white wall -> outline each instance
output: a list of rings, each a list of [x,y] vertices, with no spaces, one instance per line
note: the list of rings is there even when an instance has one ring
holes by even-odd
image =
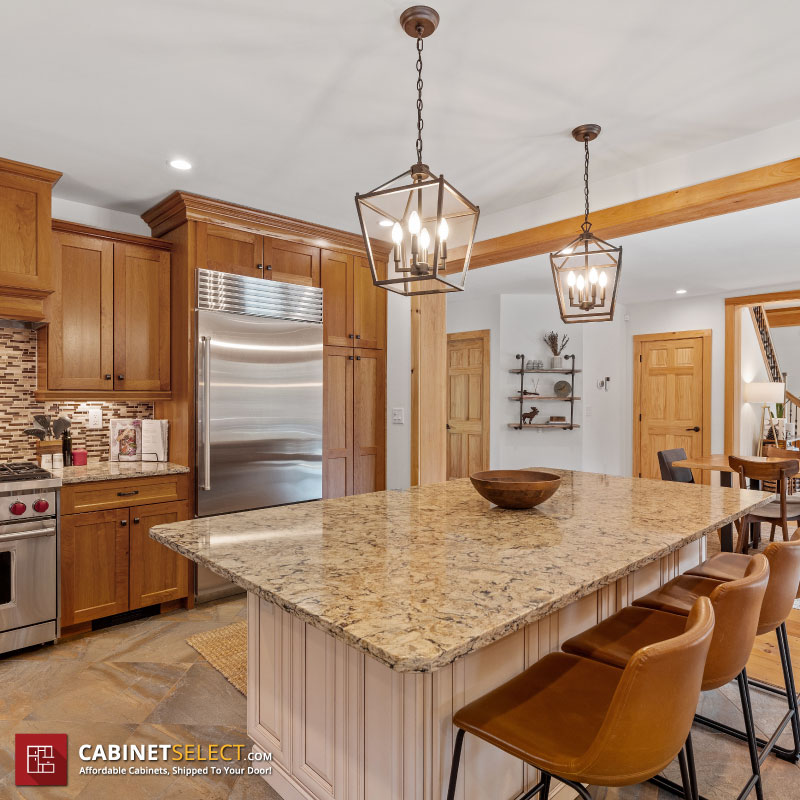
[[[741,341],[740,355],[741,359],[741,375],[742,391],[745,384],[753,382],[766,382],[771,380],[766,368],[758,337],[749,308],[740,309]],[[751,403],[743,402],[740,408],[740,421],[739,454],[744,455],[756,455],[761,431],[762,407]]]
[[[119,232],[137,234],[147,236],[151,235],[150,229],[138,215],[113,210],[68,200],[62,198],[52,197],[52,217],[54,218]]]
[[[789,326],[785,327],[771,327],[771,334],[775,348],[780,368],[787,375],[786,382],[788,391],[800,396],[800,326]]]

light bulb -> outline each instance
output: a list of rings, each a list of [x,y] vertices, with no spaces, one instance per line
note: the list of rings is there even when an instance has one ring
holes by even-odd
[[[428,250],[430,243],[430,236],[427,228],[422,228],[420,235],[420,244],[423,250]]]
[[[401,225],[399,223],[395,222],[392,228],[391,236],[392,240],[395,244],[401,244],[403,237],[403,233]]]
[[[439,238],[442,242],[446,241],[449,233],[449,228],[446,217],[442,219],[439,226],[438,232]]]
[[[568,274],[567,279],[567,283],[569,287],[574,287],[576,283],[576,277],[574,271],[570,270]]]
[[[605,271],[601,273],[600,272],[599,280],[599,284],[601,288],[605,288],[607,285],[608,281],[608,277],[606,272]]]
[[[408,224],[408,230],[411,235],[415,235],[419,234],[421,226],[419,215],[416,211],[412,211],[409,217]]]
[[[577,287],[579,291],[583,291],[585,284],[585,280],[583,275],[582,274],[577,276]]]
[[[592,267],[589,272],[589,282],[593,284],[597,283],[598,277],[598,273],[596,268]]]

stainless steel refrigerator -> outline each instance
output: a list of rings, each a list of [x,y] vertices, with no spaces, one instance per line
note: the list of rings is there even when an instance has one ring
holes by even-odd
[[[320,499],[322,495],[322,362],[322,289],[198,269],[196,321],[197,495],[196,513],[199,517]],[[235,592],[234,586],[199,566],[195,588],[199,602]]]

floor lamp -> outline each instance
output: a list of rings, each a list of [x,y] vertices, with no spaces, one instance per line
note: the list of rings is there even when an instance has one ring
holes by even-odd
[[[753,382],[745,384],[743,393],[745,402],[761,405],[761,423],[758,450],[758,455],[761,456],[763,449],[763,443],[767,428],[771,428],[776,447],[778,443],[777,435],[774,424],[774,420],[770,406],[777,403],[785,403],[785,382]]]

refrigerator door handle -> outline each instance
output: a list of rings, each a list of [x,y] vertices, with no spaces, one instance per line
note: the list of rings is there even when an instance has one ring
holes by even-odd
[[[211,491],[211,445],[210,441],[211,431],[211,414],[210,407],[211,391],[210,380],[211,376],[210,359],[211,337],[202,336],[203,346],[203,480],[201,488],[206,491]]]

